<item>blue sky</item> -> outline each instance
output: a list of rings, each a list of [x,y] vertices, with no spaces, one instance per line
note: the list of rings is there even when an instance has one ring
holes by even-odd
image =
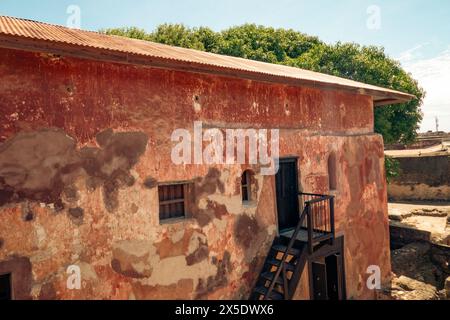
[[[137,26],[151,31],[160,23],[182,23],[191,27],[204,26],[217,30],[249,22],[276,27],[290,28],[317,36],[327,42],[346,41],[383,46],[391,57],[400,60],[405,68],[413,74],[428,93],[423,109],[425,116],[421,131],[435,129],[434,118],[439,117],[441,130],[450,131],[450,0],[316,0],[312,1],[290,0],[267,1],[261,0],[225,0],[221,1],[193,0],[129,0],[125,1],[113,0],[0,0],[0,14],[26,18],[65,25],[69,16],[67,9],[69,5],[78,5],[81,11],[81,29],[96,30],[103,28],[125,26]]]

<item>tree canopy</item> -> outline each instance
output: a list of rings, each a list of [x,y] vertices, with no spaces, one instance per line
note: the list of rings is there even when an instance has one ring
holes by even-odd
[[[345,43],[327,44],[321,41],[316,37],[310,36],[294,30],[278,29],[250,24],[233,27],[220,32],[216,32],[206,27],[191,28],[178,24],[163,24],[150,33],[136,27],[101,30],[106,34],[123,36],[177,46],[272,63],[292,66],[337,76],[405,92],[415,95],[417,99],[400,105],[380,107],[375,109],[375,131],[383,135],[386,144],[411,142],[416,138],[419,125],[422,119],[421,106],[425,93],[416,80],[401,67],[400,63],[387,56],[382,47],[370,46],[363,46],[353,43]]]

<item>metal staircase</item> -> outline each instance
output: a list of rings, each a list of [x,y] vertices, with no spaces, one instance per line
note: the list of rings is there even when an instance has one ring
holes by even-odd
[[[290,300],[293,298],[309,257],[324,245],[333,243],[335,236],[334,209],[334,197],[322,195],[301,193],[299,197],[302,210],[297,228],[283,233],[275,239],[266,259],[262,270],[250,297],[251,300]]]

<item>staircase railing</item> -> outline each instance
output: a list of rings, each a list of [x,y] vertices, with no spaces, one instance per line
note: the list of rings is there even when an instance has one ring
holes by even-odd
[[[323,195],[315,194],[301,193],[299,197],[300,199],[300,208],[307,211],[307,220],[302,222],[302,228],[308,230],[308,244],[310,253],[313,253],[314,244],[329,239],[334,239],[335,235],[334,196]]]
[[[293,248],[297,238],[300,232],[303,228],[304,221],[309,211],[305,208],[302,213],[300,217],[300,221],[297,226],[295,230],[291,239],[290,240],[285,253],[284,252],[281,260],[280,265],[277,269],[272,282],[266,294],[265,299],[266,300],[270,297],[281,274],[283,274],[283,283],[285,299],[289,301],[289,287],[287,284],[287,274],[286,267],[287,259],[290,254],[289,253]]]

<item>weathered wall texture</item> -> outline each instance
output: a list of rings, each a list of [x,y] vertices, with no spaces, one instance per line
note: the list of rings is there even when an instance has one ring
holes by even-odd
[[[390,183],[388,187],[388,194],[390,199],[398,201],[405,200],[431,200],[448,201],[450,198],[450,156],[422,156],[420,157],[396,158],[400,163],[401,175]]]
[[[344,236],[348,298],[373,298],[374,294],[365,287],[368,265],[380,265],[384,281],[389,280],[390,266],[386,187],[384,182],[382,137],[374,135],[371,97],[305,88],[298,88],[162,70],[94,62],[6,50],[0,51],[0,213],[0,271],[21,272],[20,283],[15,283],[16,297],[40,299],[247,299],[277,230],[274,176],[262,177],[257,167],[253,168],[256,173],[257,199],[252,206],[242,206],[240,184],[241,174],[248,167],[239,165],[217,166],[196,165],[176,166],[170,160],[172,131],[177,128],[192,130],[193,121],[203,121],[205,125],[223,128],[281,128],[280,156],[299,156],[300,186],[304,192],[328,192],[327,158],[332,151],[336,152],[338,184],[336,208],[337,231]],[[194,185],[192,218],[160,225],[157,182],[192,181]],[[82,290],[68,290],[66,268],[71,265],[79,265],[82,272]],[[307,286],[302,286],[297,298],[308,298]]]

